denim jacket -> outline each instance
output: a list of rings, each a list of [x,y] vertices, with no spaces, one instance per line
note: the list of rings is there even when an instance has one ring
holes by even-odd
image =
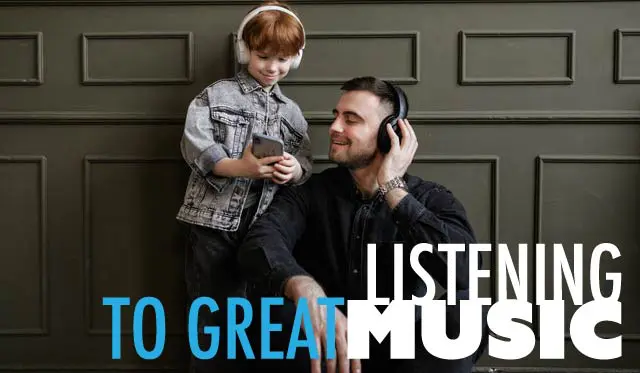
[[[309,137],[307,131],[308,125],[298,105],[283,94],[277,84],[267,93],[256,80],[244,68],[232,78],[218,80],[204,89],[189,105],[180,146],[182,155],[191,170],[182,205],[179,209],[177,219],[184,222],[226,231],[238,230],[241,214],[253,179],[243,177],[222,177],[212,173],[213,165],[223,158],[241,158],[244,150],[251,138],[251,133],[259,133],[278,137],[283,140],[286,152],[295,156],[302,168],[303,176],[296,184],[303,184],[311,176],[312,161]],[[279,186],[266,178],[253,220],[263,213],[270,203]]]

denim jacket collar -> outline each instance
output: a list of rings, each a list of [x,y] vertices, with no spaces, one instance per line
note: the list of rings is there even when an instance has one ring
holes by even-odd
[[[245,94],[262,88],[259,82],[252,76],[248,72],[245,67],[236,74],[236,79],[237,79],[242,90]],[[275,84],[271,90],[274,96],[281,102],[285,102],[285,98],[280,89],[279,84]]]

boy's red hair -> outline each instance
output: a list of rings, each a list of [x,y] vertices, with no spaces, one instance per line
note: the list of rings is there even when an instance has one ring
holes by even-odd
[[[242,37],[249,50],[254,50],[263,51],[289,57],[295,56],[304,44],[304,33],[302,25],[293,17],[287,13],[276,10],[269,10],[260,13],[250,20],[244,28]],[[277,1],[267,1],[259,6],[271,5],[275,5],[291,10],[290,7]]]

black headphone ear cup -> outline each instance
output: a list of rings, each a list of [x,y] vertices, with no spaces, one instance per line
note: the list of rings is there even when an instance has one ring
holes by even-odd
[[[391,146],[391,141],[387,131],[387,124],[390,123],[392,124],[392,127],[397,134],[398,131],[397,126],[397,122],[394,115],[390,115],[383,119],[379,128],[378,135],[378,149],[384,154],[389,153]]]

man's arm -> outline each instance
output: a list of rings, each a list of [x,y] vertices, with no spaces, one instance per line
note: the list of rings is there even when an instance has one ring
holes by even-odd
[[[266,212],[259,218],[255,222],[249,230],[238,251],[238,259],[242,271],[249,281],[265,285],[270,294],[274,296],[284,296],[284,282],[294,276],[309,276],[307,272],[298,264],[292,254],[293,248],[305,229],[307,215],[309,211],[309,202],[305,186],[298,187],[286,187],[279,190]]]
[[[294,118],[296,128],[304,128],[303,137],[298,150],[294,156],[300,165],[301,169],[301,173],[299,177],[293,180],[292,184],[297,185],[302,184],[308,180],[312,173],[313,161],[310,138],[308,133],[309,129],[309,126],[301,110],[298,108],[297,112]]]
[[[407,250],[411,250],[416,244],[427,243],[433,245],[433,254],[423,253],[420,257],[420,263],[431,276],[442,285],[447,284],[447,273],[455,268],[456,288],[460,290],[469,288],[469,261],[468,244],[476,241],[462,205],[449,191],[442,187],[435,187],[428,190],[419,192],[418,199],[413,195],[399,188],[392,189],[385,196],[387,202],[393,212],[393,218],[404,239]],[[418,146],[416,134],[407,119],[402,119],[397,122],[403,136],[401,143],[389,124],[387,130],[391,140],[391,150],[385,156],[378,172],[377,179],[379,185],[385,186],[397,177],[404,175],[412,161]],[[453,269],[447,266],[447,252],[438,251],[438,244],[464,244],[464,251],[456,252],[456,265]]]
[[[318,356],[326,356],[323,350],[327,344],[328,332],[327,305],[320,305],[319,299],[327,296],[320,284],[316,281],[297,263],[292,254],[292,250],[305,229],[307,216],[313,215],[310,206],[311,196],[311,182],[297,187],[286,187],[281,189],[266,212],[251,227],[240,248],[238,255],[241,268],[251,282],[265,283],[271,296],[290,298],[296,305],[304,298],[306,301],[311,322],[311,330],[307,330],[307,324],[303,323],[302,327],[306,335],[315,340]],[[351,366],[351,372],[360,373],[361,365],[360,360],[349,360],[347,354],[347,319],[339,309],[335,308],[334,330],[336,353],[336,359],[327,360],[328,371],[337,371],[336,366],[340,367],[340,372],[346,372]],[[321,358],[311,359],[311,373],[321,373]]]
[[[476,242],[475,235],[466,215],[463,205],[455,198],[451,192],[441,187],[435,187],[419,200],[410,194],[406,194],[394,208],[392,214],[394,222],[405,239],[404,243],[407,250],[411,249],[419,243],[427,243],[433,245],[433,253],[424,253],[420,255],[420,263],[430,274],[437,281],[441,284],[446,285],[448,268],[447,261],[447,252],[439,251],[437,244],[464,244],[464,251],[456,252],[456,289],[461,290],[469,288],[469,257],[468,244]],[[387,196],[388,200],[392,199],[391,191]],[[419,201],[426,198],[425,202]],[[400,188],[394,191],[402,191]]]
[[[309,136],[307,132],[305,132],[300,148],[295,157],[300,165],[301,167],[301,175],[297,179],[293,180],[293,185],[298,185],[302,184],[308,180],[312,173],[313,161],[311,149],[311,145]]]

